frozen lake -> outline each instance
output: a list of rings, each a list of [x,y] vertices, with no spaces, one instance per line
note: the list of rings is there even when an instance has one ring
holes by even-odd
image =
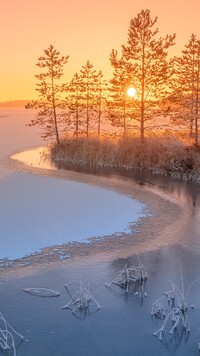
[[[141,172],[126,172],[126,176],[116,172],[109,177],[104,177],[105,186],[113,188],[116,179],[118,179],[118,189],[122,188],[124,194],[130,194],[151,208],[152,216],[144,220],[136,236],[135,232],[130,239],[117,237],[108,243],[108,239],[96,245],[100,247],[97,254],[92,254],[91,244],[81,244],[80,252],[91,252],[75,260],[71,258],[65,263],[42,265],[37,264],[17,269],[16,264],[23,265],[22,260],[11,263],[9,271],[11,278],[7,278],[6,271],[1,268],[1,310],[6,318],[28,341],[23,342],[17,350],[18,356],[56,356],[84,356],[131,356],[186,356],[199,354],[198,345],[200,340],[199,323],[200,309],[199,294],[200,286],[199,282],[193,285],[188,296],[188,306],[194,305],[195,309],[189,308],[188,313],[191,325],[191,332],[188,339],[179,327],[175,338],[171,339],[169,332],[173,323],[168,319],[162,343],[152,335],[162,325],[163,321],[151,318],[151,305],[169,289],[171,280],[181,288],[182,280],[186,290],[192,281],[200,276],[200,185],[193,183],[185,182]],[[34,239],[42,235],[41,241],[37,240],[36,244],[49,244],[49,236],[57,241],[68,236],[70,224],[74,233],[74,224],[79,231],[83,231],[83,227],[91,233],[93,227],[101,233],[106,223],[107,217],[112,232],[117,231],[118,223],[122,230],[127,228],[131,219],[141,217],[143,205],[135,210],[136,202],[124,195],[83,183],[39,176],[10,170],[0,165],[1,221],[1,252],[6,239],[5,248],[14,254],[28,253],[25,248],[34,250]],[[9,155],[14,151],[41,144],[39,137],[33,134],[33,130],[24,126],[27,118],[23,113],[17,116],[12,113],[6,117],[11,125],[7,126],[6,118],[1,118],[1,157]],[[125,265],[137,265],[136,249],[139,253],[141,260],[148,272],[147,291],[147,298],[140,300],[131,290],[128,294],[119,288],[113,291],[105,288],[105,282],[119,272]],[[60,309],[71,299],[63,285],[73,280],[88,282],[92,293],[102,308],[96,313],[88,312],[85,318],[79,319],[68,310]],[[43,287],[55,290],[60,293],[60,298],[41,298],[22,292],[22,288]],[[96,183],[102,176],[88,175],[87,181]],[[179,258],[182,264],[183,281],[180,277]],[[30,153],[25,152],[26,159],[30,160]],[[37,165],[37,153],[33,162]],[[69,215],[74,205],[73,216]],[[169,304],[165,311],[170,312]],[[72,178],[76,175],[71,172]]]
[[[60,245],[66,243],[75,241],[82,242],[89,242],[88,238],[109,235],[115,233],[128,232],[130,222],[136,222],[143,214],[144,205],[124,195],[108,190],[88,185],[83,183],[38,176],[15,171],[5,168],[1,163],[0,168],[0,192],[1,240],[0,259],[7,258],[11,260],[23,257],[48,246]],[[35,128],[30,128],[25,126],[30,120],[33,114],[31,111],[23,110],[4,110],[0,110],[0,159],[16,151],[41,144],[40,136],[35,135]],[[33,162],[29,156],[30,165],[36,164],[33,157]]]

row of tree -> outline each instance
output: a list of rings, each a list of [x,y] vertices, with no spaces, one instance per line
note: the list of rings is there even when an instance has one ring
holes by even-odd
[[[63,74],[63,67],[67,63],[69,56],[63,56],[51,45],[38,60],[37,66],[41,69],[42,73],[35,75],[38,81],[36,90],[39,94],[39,99],[30,103],[26,107],[38,109],[35,117],[29,125],[39,125],[44,131],[42,138],[55,138],[59,145],[61,134],[73,131],[75,136],[85,133],[88,137],[90,132],[101,134],[101,127],[104,120],[109,120],[115,126],[123,128],[123,136],[129,130],[140,129],[140,139],[144,139],[146,122],[161,116],[170,116],[176,124],[188,125],[190,129],[190,135],[194,135],[196,145],[198,145],[198,137],[200,74],[200,42],[193,33],[181,56],[168,59],[168,49],[174,45],[175,34],[158,37],[158,28],[154,28],[158,18],[151,19],[150,10],[142,10],[130,23],[127,44],[122,46],[122,52],[120,56],[116,50],[111,50],[110,61],[113,68],[113,76],[109,83],[105,80],[101,71],[97,72],[89,61],[81,68],[80,73],[76,73],[69,84],[61,84],[60,80]],[[127,94],[127,90],[130,86],[136,89],[136,96],[131,101]]]

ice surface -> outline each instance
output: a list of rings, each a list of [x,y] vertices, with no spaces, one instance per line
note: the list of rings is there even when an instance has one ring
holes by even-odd
[[[81,183],[46,177],[35,176],[23,173],[15,173],[3,178],[0,182],[0,191],[1,241],[0,258],[16,259],[27,255],[44,247],[63,244],[74,241],[83,242],[88,242],[88,237],[109,235],[117,231],[122,231],[126,229],[129,221],[136,221],[141,216],[143,205],[132,199],[114,192]]]
[[[103,236],[126,230],[129,222],[137,221],[142,214],[143,205],[136,201],[130,198],[115,192],[81,183],[41,176],[35,176],[30,174],[15,172],[7,169],[5,174],[4,166],[0,165],[0,210],[1,224],[0,239],[1,243],[0,258],[16,259],[30,254],[34,251],[37,251],[44,247],[58,245],[74,241],[83,242],[87,242],[89,237]],[[37,140],[32,128],[24,127],[28,121],[23,110],[7,112],[0,121],[0,142],[3,143],[1,154],[1,158],[27,146],[34,146]],[[12,131],[15,127],[15,133]],[[29,139],[27,143],[27,135]]]

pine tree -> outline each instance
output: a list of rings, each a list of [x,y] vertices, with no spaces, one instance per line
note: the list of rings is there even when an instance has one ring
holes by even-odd
[[[89,136],[89,132],[92,118],[93,120],[95,113],[94,107],[95,109],[95,97],[97,88],[97,84],[98,80],[97,81],[98,74],[97,76],[96,70],[93,69],[93,65],[88,61],[87,61],[85,66],[82,66],[80,78],[81,79],[80,84],[82,87],[82,106],[83,106],[86,119],[86,134],[88,138]]]
[[[107,81],[104,79],[102,71],[99,71],[98,75],[97,76],[97,87],[96,91],[97,95],[97,132],[99,137],[101,133],[102,116],[104,112],[104,116],[105,114],[105,107],[103,110],[103,107],[106,101],[107,97]]]
[[[157,21],[157,16],[152,21],[149,10],[142,10],[135,18],[131,20],[128,35],[127,45],[122,45],[122,53],[124,60],[132,64],[132,80],[134,81],[134,85],[137,91],[137,99],[138,109],[134,112],[140,123],[140,136],[142,140],[144,137],[146,119],[147,121],[159,114],[160,116],[159,105],[160,101],[167,95],[167,83],[172,74],[172,64],[167,59],[167,49],[174,44],[175,35],[168,35],[164,38],[160,37],[157,39],[158,29],[154,27]]]
[[[127,88],[131,87],[133,70],[132,69],[132,64],[125,61],[123,57],[119,59],[117,58],[118,52],[113,49],[110,56],[111,63],[114,68],[113,76],[109,83],[111,84],[109,87],[110,96],[108,102],[110,118],[114,126],[121,127],[123,128],[123,136],[126,137],[127,125],[127,119],[131,117],[130,109],[127,94]]]
[[[75,136],[78,138],[80,131],[80,127],[82,123],[81,114],[83,110],[82,103],[82,95],[83,87],[81,79],[79,74],[75,73],[68,87],[67,88],[68,96],[67,100],[67,104],[69,112],[69,116],[72,121],[75,128]]]
[[[174,114],[175,119],[181,120],[180,123],[189,125],[190,129],[190,135],[192,136],[194,130],[195,144],[198,147],[198,123],[200,107],[200,42],[197,38],[196,35],[192,34],[187,45],[185,45],[185,50],[182,50],[182,57],[175,57],[175,64],[176,62],[175,71],[175,77],[173,82],[173,86],[174,93],[173,97],[176,104]]]
[[[62,77],[63,73],[63,66],[67,63],[69,56],[60,56],[60,54],[51,44],[48,49],[44,50],[45,55],[38,58],[38,62],[36,64],[42,71],[42,73],[35,75],[38,81],[36,89],[39,94],[39,99],[28,104],[27,104],[26,108],[33,108],[38,110],[35,119],[32,120],[29,126],[37,125],[44,130],[44,134],[42,134],[42,139],[47,139],[56,138],[58,145],[60,142],[59,124],[62,120],[66,114],[62,111],[65,106],[61,98],[61,94],[63,93],[63,86],[56,83]]]

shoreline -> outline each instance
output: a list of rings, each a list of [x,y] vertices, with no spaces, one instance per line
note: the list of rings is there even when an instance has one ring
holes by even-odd
[[[130,225],[131,233],[121,233],[121,235],[114,233],[112,235],[91,239],[91,243],[70,243],[57,246],[50,246],[43,249],[35,255],[28,256],[15,261],[0,269],[0,274],[13,274],[13,269],[18,273],[30,273],[34,270],[51,267],[55,265],[81,265],[94,264],[98,262],[107,262],[122,257],[128,257],[140,253],[149,252],[171,244],[179,242],[180,233],[174,238],[174,231],[179,231],[179,227],[183,225],[183,221],[187,221],[187,211],[181,203],[172,199],[167,195],[154,187],[146,185],[141,186],[132,179],[127,177],[122,177],[114,174],[108,177],[99,175],[82,173],[70,171],[40,168],[26,165],[25,163],[15,160],[11,156],[3,159],[3,164],[9,168],[25,173],[75,181],[115,191],[119,193],[133,198],[146,205],[147,209],[147,216],[140,218],[138,222]],[[63,254],[70,257],[61,261],[59,258],[61,249]],[[56,249],[56,253],[52,252]]]
[[[115,142],[111,139],[101,139],[92,137],[86,139],[82,137],[78,138],[63,138],[58,146],[56,142],[50,146],[50,154],[52,162],[60,168],[68,169],[71,165],[79,165],[83,167],[92,167],[92,169],[106,168],[115,169],[123,169],[141,171],[145,174],[149,172],[154,175],[159,175],[179,179],[184,181],[200,183],[199,158],[199,150],[192,145],[184,143],[182,140],[171,137],[158,137],[153,137],[145,138],[145,144],[137,137],[133,138],[129,137],[125,139],[121,138]]]

